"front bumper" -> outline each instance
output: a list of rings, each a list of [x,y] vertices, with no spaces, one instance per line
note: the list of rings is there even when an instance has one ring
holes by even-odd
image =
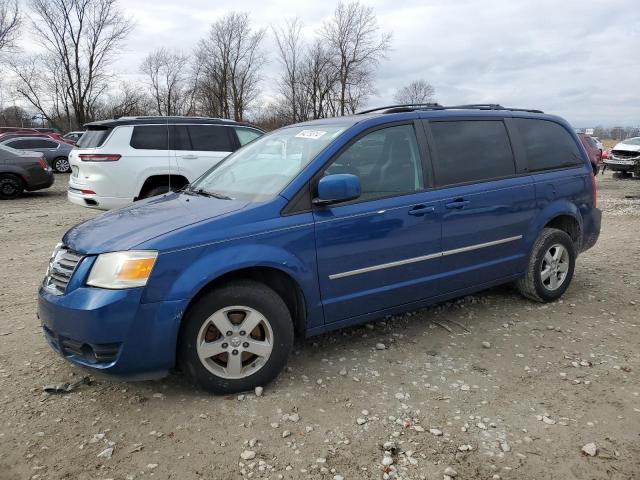
[[[607,169],[614,171],[633,172],[636,168],[637,160],[625,160],[615,159],[609,158],[603,162]]]
[[[151,303],[141,303],[143,288],[116,290],[81,287],[63,295],[55,295],[41,288],[39,292],[38,312],[47,342],[58,353],[71,362],[94,370],[124,378],[144,379],[164,376],[175,364],[177,339],[180,322],[186,304],[185,300]]]

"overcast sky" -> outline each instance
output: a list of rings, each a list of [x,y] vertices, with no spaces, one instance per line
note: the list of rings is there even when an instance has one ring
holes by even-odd
[[[369,0],[362,2],[375,8],[381,29],[393,32],[392,49],[377,71],[377,91],[368,102],[370,106],[391,103],[395,90],[413,80],[422,78],[434,85],[438,102],[445,104],[476,103],[500,103],[504,105],[535,108],[564,116],[576,127],[603,125],[640,125],[640,0]],[[210,24],[231,9],[249,12],[256,27],[265,28],[282,23],[284,18],[298,16],[303,20],[305,38],[312,39],[323,21],[332,15],[336,1],[274,0],[127,0],[121,2],[122,9],[136,21],[136,28],[129,38],[125,48],[112,67],[115,72],[131,79],[138,78],[139,64],[146,53],[160,46],[178,48],[188,53],[207,32]],[[263,47],[270,61],[265,70],[263,93],[267,98],[274,93],[278,66],[270,32]]]

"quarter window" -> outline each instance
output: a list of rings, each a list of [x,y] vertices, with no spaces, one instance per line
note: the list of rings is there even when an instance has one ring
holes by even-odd
[[[435,152],[434,167],[436,185],[443,186],[471,182],[486,181],[511,176],[516,173],[514,158],[505,125],[502,121],[495,121],[476,120],[472,121],[459,121],[431,122],[430,127],[433,138]]]
[[[193,150],[198,151],[210,151],[229,152],[233,151],[230,133],[227,127],[211,125],[189,125],[188,129]]]
[[[245,146],[244,145],[261,136],[263,134],[257,130],[246,128],[235,128],[236,133],[240,144],[240,146]]]
[[[583,158],[573,138],[565,128],[554,122],[545,120],[514,118],[514,122],[522,139],[527,156],[529,171],[536,171],[574,166],[583,164]]]
[[[325,171],[325,175],[341,173],[353,174],[358,176],[361,184],[361,199],[366,200],[412,193],[424,189],[424,183],[422,167],[419,150],[413,125],[400,125],[374,131],[357,140],[338,156]]]
[[[134,126],[130,146],[135,149],[154,150],[168,150],[168,135],[169,129],[167,125],[155,125],[151,126]]]

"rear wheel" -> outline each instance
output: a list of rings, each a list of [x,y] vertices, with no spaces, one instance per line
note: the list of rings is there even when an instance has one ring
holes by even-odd
[[[24,188],[22,180],[18,177],[14,175],[10,174],[4,174],[0,176],[0,199],[6,200],[11,199],[15,199],[23,192]]]
[[[67,157],[57,157],[53,162],[53,167],[56,172],[63,173],[68,173],[71,171],[71,167]]]
[[[575,266],[575,247],[572,240],[566,232],[552,228],[545,228],[538,237],[531,251],[526,275],[516,283],[520,292],[525,296],[533,300],[541,302],[549,302],[554,301],[561,297],[571,282]]]
[[[234,282],[212,291],[201,298],[190,310],[185,318],[179,341],[179,364],[186,375],[204,389],[212,393],[225,394],[248,390],[268,383],[274,379],[284,367],[293,345],[293,327],[289,310],[280,296],[270,288],[258,282],[246,280]]]

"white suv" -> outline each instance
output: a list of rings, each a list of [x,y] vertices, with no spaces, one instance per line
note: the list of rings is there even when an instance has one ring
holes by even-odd
[[[105,210],[122,207],[136,200],[180,189],[217,164],[230,153],[263,134],[261,130],[249,125],[227,120],[196,117],[123,117],[118,119],[95,122],[85,125],[86,130],[69,156],[72,173],[69,181],[68,198],[72,203]]]

